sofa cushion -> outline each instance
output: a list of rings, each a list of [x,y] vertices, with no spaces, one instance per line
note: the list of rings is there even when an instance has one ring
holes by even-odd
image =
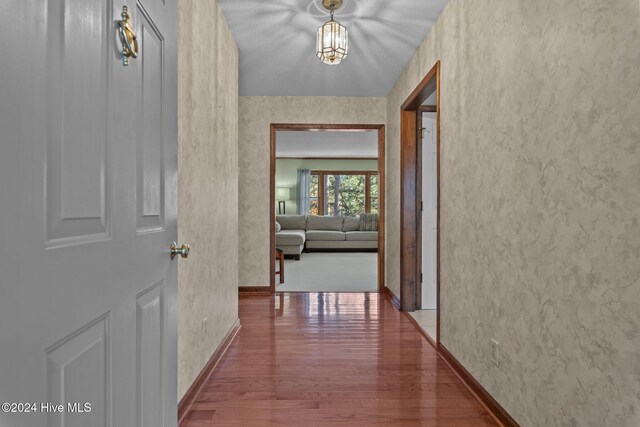
[[[345,233],[346,239],[348,241],[378,241],[378,231],[351,231]]]
[[[358,216],[350,217],[345,215],[344,219],[342,231],[346,232],[351,231],[359,231],[359,224],[360,220]]]
[[[304,230],[306,226],[306,217],[303,215],[276,215],[276,221],[281,224],[282,230]]]
[[[343,220],[343,216],[317,216],[311,215],[307,217],[307,230],[321,230],[342,231]]]
[[[305,230],[282,230],[276,234],[276,246],[281,245],[303,245],[305,241]]]
[[[307,241],[345,241],[345,233],[341,231],[317,230],[308,230],[306,233]]]
[[[369,214],[365,213],[365,214],[360,215],[359,231],[378,231],[378,214]]]
[[[316,249],[330,249],[334,250],[347,249],[377,249],[378,241],[306,241],[306,248],[311,250]]]

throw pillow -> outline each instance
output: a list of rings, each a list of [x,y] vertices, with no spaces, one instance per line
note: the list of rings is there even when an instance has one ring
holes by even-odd
[[[275,225],[276,231],[276,232],[280,232],[281,231],[281,227],[280,223],[276,221]]]
[[[360,222],[359,227],[360,231],[378,231],[378,214],[360,214]]]

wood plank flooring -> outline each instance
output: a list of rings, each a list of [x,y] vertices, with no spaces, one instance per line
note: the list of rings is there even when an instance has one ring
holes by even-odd
[[[385,297],[376,293],[292,293],[272,296],[240,298],[239,315],[242,327],[237,337],[196,398],[181,427],[236,426],[385,426],[493,426],[497,425],[485,410],[473,397],[409,320],[395,309]]]

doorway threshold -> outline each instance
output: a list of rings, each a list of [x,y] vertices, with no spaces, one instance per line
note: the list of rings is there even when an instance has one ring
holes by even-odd
[[[437,326],[437,310],[433,309],[429,310],[418,310],[406,313],[409,318],[431,344],[436,348]]]

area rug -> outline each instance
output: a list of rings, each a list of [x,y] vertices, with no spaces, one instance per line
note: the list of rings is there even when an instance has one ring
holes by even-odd
[[[280,284],[278,275],[276,277],[276,291],[293,292],[297,291],[302,292],[364,292],[377,290],[377,253],[339,252],[315,252],[310,253],[302,253],[300,261],[285,259],[285,283]]]

